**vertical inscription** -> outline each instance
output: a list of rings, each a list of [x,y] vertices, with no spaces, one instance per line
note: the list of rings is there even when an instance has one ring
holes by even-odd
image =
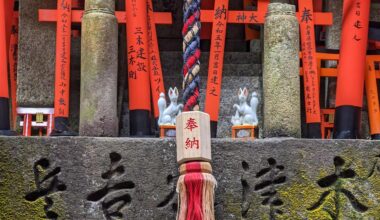
[[[316,54],[315,35],[314,24],[313,0],[306,0],[304,1],[299,1],[300,9],[302,9],[301,16],[300,26],[301,36],[302,55],[304,78],[304,94],[306,115],[306,119],[307,123],[320,123],[321,119],[320,114],[319,91],[319,80],[317,62]]]
[[[57,11],[57,20],[56,53],[56,62],[55,93],[55,117],[63,117],[67,118],[69,115],[69,94],[70,84],[69,86],[70,78],[70,63],[71,29],[71,12],[72,6],[71,0],[58,0]]]

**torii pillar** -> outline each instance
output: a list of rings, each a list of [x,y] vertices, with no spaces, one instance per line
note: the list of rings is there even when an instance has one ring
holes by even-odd
[[[118,47],[118,28],[117,19],[115,15],[115,0],[86,0],[85,5],[85,11],[82,22],[81,69],[81,89],[80,120],[79,131],[81,136],[106,136],[113,137],[118,136],[117,99]]]
[[[343,6],[343,16],[341,42],[340,57],[338,69],[336,100],[336,108],[334,128],[334,139],[356,139],[360,137],[361,110],[363,102],[364,81],[366,65],[366,56],[368,40],[368,35],[370,8],[370,1],[366,0],[345,0]]]
[[[11,0],[6,1],[4,0],[0,2],[0,135],[12,135],[12,132],[10,130],[10,114],[9,110],[10,102],[9,92],[8,69],[8,55],[9,42],[11,30],[11,23],[13,15],[13,1]]]

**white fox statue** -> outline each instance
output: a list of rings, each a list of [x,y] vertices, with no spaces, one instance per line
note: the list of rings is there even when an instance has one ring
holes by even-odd
[[[248,91],[246,88],[242,89],[240,87],[239,94],[239,104],[235,104],[234,103],[233,108],[237,110],[234,116],[232,116],[231,122],[234,126],[245,125],[251,125],[256,126],[258,125],[257,112],[257,107],[259,103],[258,96],[256,92],[253,92],[252,95],[250,102],[250,105],[247,104],[248,95]]]
[[[183,106],[182,104],[177,104],[177,102],[179,94],[178,89],[175,87],[174,89],[170,88],[169,89],[168,95],[171,102],[169,106],[167,108],[167,105],[164,92],[163,94],[162,92],[158,101],[159,114],[158,125],[175,125],[176,120],[176,116],[182,112]]]

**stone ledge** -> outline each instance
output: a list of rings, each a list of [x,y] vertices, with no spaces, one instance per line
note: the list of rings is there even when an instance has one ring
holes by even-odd
[[[0,219],[37,219],[44,214],[44,196],[42,191],[30,194],[36,191],[35,177],[36,171],[42,175],[41,179],[55,168],[61,168],[56,176],[58,181],[48,195],[53,202],[50,210],[64,219],[104,219],[105,211],[114,212],[116,206],[101,209],[108,202],[115,202],[117,196],[125,196],[125,205],[120,211],[124,219],[175,219],[176,197],[174,190],[178,175],[176,162],[174,141],[154,139],[106,138],[41,138],[1,137],[0,142]],[[216,193],[216,219],[269,219],[269,215],[275,215],[277,219],[331,219],[330,215],[339,215],[339,219],[370,219],[380,216],[380,142],[361,140],[316,140],[276,138],[244,142],[227,139],[216,139],[212,141],[214,175],[218,181],[218,187]],[[275,196],[267,204],[264,192],[273,191]],[[38,170],[32,171],[37,161],[45,165],[49,162],[49,168],[43,169],[40,165]],[[123,190],[99,191],[107,186],[112,187],[116,184]],[[54,178],[49,178],[40,188],[47,188]],[[117,172],[106,173],[111,169],[119,167]],[[339,207],[339,212],[335,212],[336,203]]]

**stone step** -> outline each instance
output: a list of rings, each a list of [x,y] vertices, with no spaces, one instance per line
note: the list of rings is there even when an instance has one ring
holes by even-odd
[[[242,35],[241,33],[234,34],[238,36],[236,36],[230,35],[231,39],[226,39],[225,50],[226,51],[237,51],[244,52],[249,51],[250,47],[249,46],[249,41],[245,41],[244,39],[238,39],[235,37]],[[172,38],[162,38],[158,40],[158,42],[160,51],[182,51],[182,39]],[[201,44],[202,51],[209,51],[210,47],[210,40],[203,40],[202,39]]]
[[[260,76],[262,75],[262,71],[261,66],[260,64],[225,64],[223,70],[223,77],[228,76]],[[182,67],[180,66],[168,66],[164,65],[163,68],[164,80],[166,81],[169,79],[181,79],[182,81],[182,77],[181,73]],[[204,83],[205,82],[208,74],[208,65],[202,65],[200,72],[200,76],[205,79]]]
[[[222,81],[222,85],[223,89],[228,88],[237,90],[241,87],[246,87],[248,88],[252,85],[246,84],[244,79],[248,79],[252,77],[258,77],[262,75],[261,65],[255,64],[243,64],[235,65],[231,64],[229,65],[225,65]],[[168,75],[164,74],[164,82],[166,88],[172,87],[176,87],[181,88],[182,84],[183,77],[179,74],[181,70],[177,70],[171,73],[179,73],[176,75]],[[200,72],[201,80],[201,88],[205,88],[207,81],[207,73],[208,71],[206,67]],[[163,71],[166,73],[166,70]]]
[[[225,52],[224,57],[224,64],[261,64],[261,53],[255,52],[257,53],[245,52]],[[160,55],[161,61],[163,65],[171,65],[173,64],[178,65],[183,63],[183,53],[178,51],[164,51],[160,53]],[[201,58],[200,62],[203,64],[207,64],[209,59],[210,53],[208,52],[202,52],[201,54]]]

